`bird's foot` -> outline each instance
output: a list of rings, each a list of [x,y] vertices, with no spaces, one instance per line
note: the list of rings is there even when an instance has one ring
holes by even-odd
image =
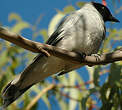
[[[99,54],[92,54],[88,56],[92,56],[96,58],[96,61],[100,61],[101,55]],[[89,64],[88,66],[93,67],[91,66],[94,66]]]
[[[94,56],[96,59],[96,61],[100,61],[101,55],[99,54],[92,54],[88,56]],[[90,65],[87,66],[92,67],[93,65],[88,64]]]
[[[41,53],[48,57],[51,56],[49,52],[41,47],[38,47],[38,48],[40,52]]]
[[[100,61],[101,55],[99,54],[91,54],[92,57],[93,55],[96,59],[96,61]]]

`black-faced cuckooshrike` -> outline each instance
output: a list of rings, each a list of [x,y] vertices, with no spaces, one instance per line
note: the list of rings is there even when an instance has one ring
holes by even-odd
[[[69,51],[80,52],[81,54],[84,53],[87,55],[89,55],[97,53],[105,37],[106,31],[105,24],[103,24],[107,21],[116,22],[120,22],[114,17],[113,17],[111,13],[107,7],[99,3],[91,2],[90,3],[86,3],[82,8],[78,10],[73,12],[62,21],[59,25],[55,31],[50,37],[46,43]],[[47,77],[56,73],[66,73],[73,70],[81,67],[81,65],[74,64],[70,62],[61,59],[54,56],[47,57],[43,54],[39,54],[33,61],[30,65],[25,68],[23,72],[6,86],[3,91],[2,95],[4,102],[2,107],[6,107],[14,101],[20,96],[33,85],[39,82]]]

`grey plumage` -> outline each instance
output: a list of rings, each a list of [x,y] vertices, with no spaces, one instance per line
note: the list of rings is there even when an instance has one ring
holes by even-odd
[[[115,19],[112,20],[112,16],[109,10],[104,6],[98,3],[91,2],[93,3],[88,3],[84,5],[81,9],[76,11],[72,13],[63,20],[59,25],[56,30],[51,36],[46,43],[50,45],[56,46],[60,48],[65,49],[69,51],[82,52],[86,54],[87,55],[89,55],[97,53],[105,37],[105,32],[106,34],[104,22],[107,21],[114,21],[117,22],[117,19],[113,18]],[[26,91],[28,89],[33,85],[44,79],[49,76],[56,73],[65,73],[81,67],[81,65],[74,64],[70,62],[61,59],[53,56],[47,57],[41,54],[39,54],[28,67],[26,67],[24,71],[6,86],[6,87],[3,91],[2,95],[4,102],[3,107],[7,107],[10,104]],[[106,18],[105,14],[106,12],[110,15]],[[110,16],[111,16],[111,20],[110,20]],[[103,11],[103,13],[100,12]]]

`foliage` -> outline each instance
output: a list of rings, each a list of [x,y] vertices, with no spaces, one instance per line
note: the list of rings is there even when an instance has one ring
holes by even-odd
[[[65,86],[73,86],[72,88],[64,87],[66,88],[61,87],[57,87],[51,90],[46,93],[41,97],[42,101],[46,104],[47,108],[49,109],[53,108],[51,101],[56,99],[58,101],[58,105],[61,109],[62,110],[75,110],[77,106],[80,110],[86,110],[86,109],[90,110],[94,109],[107,110],[115,110],[122,109],[122,62],[118,62],[110,65],[101,66],[89,67],[84,68],[85,72],[80,69],[76,71],[73,71],[64,76],[58,77],[53,76],[52,78],[52,82],[51,83],[56,82],[56,84],[61,84]],[[27,65],[35,55],[23,49],[8,42],[4,40],[0,40],[0,91],[1,93],[3,87],[10,81],[14,78],[16,73],[20,72],[18,68],[23,68],[22,64]],[[22,19],[19,15],[15,13],[11,13],[9,16],[9,20],[10,22],[14,20],[17,22],[11,27],[7,27],[12,31],[20,34],[23,30],[27,28],[31,30],[32,32],[32,39],[34,40],[35,38],[42,37],[45,42],[48,38],[48,35],[51,35],[62,18],[68,13],[75,10],[75,7],[74,7],[70,5],[65,7],[63,11],[61,11],[57,10],[57,14],[53,17],[49,25],[49,26],[48,30],[44,29],[37,29],[37,25],[40,21],[41,19],[41,15],[40,17],[35,24],[36,25],[33,25]],[[26,93],[10,106],[6,109],[9,110],[26,110],[26,108],[35,97],[35,95],[37,95],[45,88],[49,85],[50,85],[50,81],[46,80],[34,86],[29,90]],[[122,29],[113,29],[109,28],[111,29],[106,29],[109,34],[105,41],[101,50],[99,51],[100,53],[109,52],[115,48],[115,45],[122,43]],[[83,71],[85,75],[86,74],[88,73],[89,81],[85,82],[83,77],[80,75]],[[36,110],[38,106],[38,103],[36,103],[31,110]],[[76,6],[81,7],[84,3],[82,2],[78,2]],[[105,77],[105,81],[101,81],[106,74],[109,77]],[[0,105],[2,105],[2,98],[0,98]],[[101,102],[101,104],[97,103]],[[103,82],[103,84],[100,83]]]

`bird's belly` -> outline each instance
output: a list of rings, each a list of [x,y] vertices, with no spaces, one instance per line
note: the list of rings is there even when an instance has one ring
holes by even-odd
[[[87,55],[89,55],[97,53],[100,47],[102,40],[98,39],[93,39],[95,40],[91,39],[85,39],[88,41],[84,41],[81,45],[80,43],[78,49],[77,47],[78,51],[80,51],[86,54]]]
[[[79,40],[77,40],[77,44],[75,49],[78,51],[80,51],[86,54],[87,55],[89,55],[97,53],[102,43],[104,35],[102,30],[101,32],[100,29],[98,32],[94,32],[90,33],[86,32],[87,33],[83,35],[85,36],[80,35],[82,36],[79,35]]]

